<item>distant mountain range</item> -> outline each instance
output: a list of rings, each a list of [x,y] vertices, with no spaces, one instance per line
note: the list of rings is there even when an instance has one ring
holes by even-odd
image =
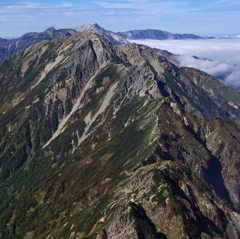
[[[84,25],[75,27],[67,29],[61,29],[57,30],[53,27],[48,28],[48,29],[41,33],[33,32],[27,33],[20,37],[16,39],[10,40],[0,38],[0,62],[16,52],[20,50],[24,50],[31,45],[45,40],[51,40],[68,36],[73,36],[80,32],[93,32],[103,36],[106,39],[110,41],[115,45],[123,45],[129,43],[127,39],[147,39],[166,40],[173,39],[171,40],[182,39],[203,39],[202,37],[192,34],[173,34],[169,32],[158,30],[146,29],[148,30],[138,30],[123,32],[114,33],[114,32],[106,30],[97,24],[92,25],[90,24],[86,24]]]
[[[122,32],[118,32],[117,35],[119,35],[125,38],[130,39],[150,39],[163,40],[167,40],[188,39],[203,39],[205,38],[192,34],[173,34],[169,32],[165,31],[149,29],[145,29],[147,30],[137,30]]]
[[[72,36],[77,34],[77,31],[76,31],[72,29],[61,29],[57,30],[53,27],[51,27],[46,30],[45,31],[40,33],[34,32],[27,33],[22,36],[19,38],[11,40],[1,39],[0,40],[0,61],[4,60],[5,59],[16,52],[20,50],[23,50],[36,43],[40,42],[44,40],[51,40],[67,36]]]

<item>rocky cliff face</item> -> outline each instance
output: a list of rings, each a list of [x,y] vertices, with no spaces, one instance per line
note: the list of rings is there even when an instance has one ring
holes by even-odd
[[[216,84],[215,80],[203,72],[187,68],[178,68],[148,47],[132,43],[122,46],[116,46],[97,34],[84,32],[76,35],[48,41],[43,41],[15,54],[0,63],[0,199],[0,238],[120,238],[238,238],[240,234],[239,192],[240,95],[222,84]]]

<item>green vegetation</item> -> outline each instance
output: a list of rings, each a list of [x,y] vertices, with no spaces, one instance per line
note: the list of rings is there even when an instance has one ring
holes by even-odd
[[[42,49],[29,49],[29,55],[20,53],[0,63],[0,158],[0,238],[24,238],[27,233],[33,238],[47,238],[50,233],[52,238],[70,238],[73,232],[78,238],[95,238],[100,231],[107,236],[107,227],[114,221],[129,219],[127,227],[135,229],[140,238],[155,238],[166,235],[174,235],[176,228],[180,230],[177,235],[187,235],[191,238],[200,238],[201,232],[216,237],[229,230],[224,209],[230,210],[226,203],[220,210],[219,205],[223,204],[220,198],[210,191],[208,183],[200,179],[205,177],[211,159],[217,161],[225,171],[216,173],[223,177],[222,182],[227,179],[230,186],[239,179],[239,153],[240,129],[237,125],[217,119],[201,120],[189,114],[183,107],[188,103],[196,112],[205,111],[211,116],[215,106],[206,93],[198,97],[202,105],[197,106],[188,91],[189,87],[185,82],[167,72],[160,76],[146,58],[145,66],[132,66],[136,71],[147,73],[141,78],[153,83],[152,74],[158,84],[163,78],[162,84],[169,89],[168,97],[159,98],[141,94],[141,96],[135,94],[133,84],[138,83],[129,81],[130,86],[125,85],[126,78],[138,80],[136,76],[131,76],[131,64],[122,60],[113,48],[109,50],[107,44],[102,43],[107,58],[112,61],[96,76],[83,96],[81,104],[63,127],[61,132],[47,147],[42,148],[59,127],[59,123],[72,109],[87,82],[98,68],[94,51],[86,36],[91,36],[85,33],[72,38],[61,39],[46,43],[48,48],[41,57],[32,58],[23,77],[21,69],[23,63]],[[42,71],[48,62],[55,61],[57,51],[65,42],[73,44],[63,56],[69,56],[68,60],[52,69],[36,87],[31,88],[37,82]],[[97,113],[110,88],[118,81],[120,82],[111,102],[89,127],[86,139],[78,146],[79,140],[87,127],[86,117],[91,111],[91,118]],[[74,46],[79,54],[79,61],[75,62],[75,58],[70,56]],[[200,200],[213,208],[209,214]],[[226,106],[222,97],[219,110]],[[172,107],[172,102],[178,102],[177,108]],[[19,102],[13,107],[13,101],[18,98]],[[76,66],[76,75],[71,74]],[[208,110],[202,109],[209,104]],[[85,43],[81,45],[81,36]],[[94,60],[88,62],[92,55]],[[237,112],[235,108],[230,113]]]
[[[184,82],[183,82],[177,78],[171,75],[170,73],[166,72],[165,71],[164,75],[166,79],[168,84],[169,84],[170,88],[176,91],[180,94],[186,97],[188,97],[184,91],[183,92],[182,88],[185,89],[185,85]],[[181,87],[178,85],[179,83],[181,86]]]

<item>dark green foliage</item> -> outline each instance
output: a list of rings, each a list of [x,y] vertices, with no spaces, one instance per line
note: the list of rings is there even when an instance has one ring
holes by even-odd
[[[4,137],[7,130],[6,127],[6,125],[0,125],[0,139],[1,141],[3,137]]]
[[[29,125],[27,121],[25,121],[21,126],[19,129],[19,133],[14,136],[12,140],[13,143],[10,144],[0,158],[0,164],[2,168],[2,170],[0,174],[1,181],[5,181],[10,175],[10,174],[15,172],[25,163],[27,159],[31,154],[31,142],[30,129]],[[6,143],[5,146],[6,148]]]
[[[24,99],[1,116],[0,135],[0,232],[3,238],[23,238],[31,231],[34,238],[45,238],[51,233],[56,233],[55,238],[69,238],[72,231],[85,233],[85,238],[96,238],[98,232],[102,231],[104,236],[108,235],[103,229],[131,207],[130,217],[139,238],[167,238],[164,234],[158,233],[155,226],[142,206],[139,202],[129,204],[130,193],[120,194],[121,202],[114,196],[120,185],[126,186],[135,176],[140,184],[147,175],[151,184],[149,195],[143,195],[144,200],[151,198],[153,207],[150,214],[159,209],[168,206],[169,220],[176,215],[187,225],[186,230],[192,239],[198,237],[197,222],[201,222],[206,234],[211,235],[207,230],[209,224],[217,232],[212,222],[204,223],[207,219],[202,215],[190,190],[191,197],[187,197],[178,183],[184,177],[196,186],[196,190],[203,193],[210,192],[205,183],[198,179],[189,165],[194,164],[201,167],[206,155],[196,150],[206,147],[208,133],[225,125],[219,122],[211,127],[194,125],[197,120],[192,120],[182,107],[179,115],[174,115],[174,109],[170,107],[172,102],[184,96],[191,100],[188,94],[188,85],[167,71],[164,75],[166,82],[161,80],[153,66],[146,60],[145,69],[152,71],[161,93],[161,99],[154,99],[150,96],[127,98],[121,103],[120,94],[115,94],[106,109],[91,125],[88,136],[78,147],[78,142],[86,127],[85,118],[90,111],[92,116],[97,112],[108,91],[115,82],[124,80],[120,70],[124,71],[124,67],[131,67],[131,63],[126,63],[116,54],[112,59],[114,48],[110,49],[102,42],[105,54],[112,62],[97,75],[82,99],[81,105],[64,126],[62,132],[47,147],[43,147],[57,129],[63,116],[70,113],[77,98],[86,83],[86,74],[93,74],[97,65],[77,64],[75,77],[70,73],[76,65],[71,63],[71,56],[65,65],[57,64],[35,88],[30,89],[36,82],[47,63],[55,60],[57,51],[64,40],[48,42],[48,50],[39,58],[35,58],[30,62],[23,80],[20,75],[21,65],[25,56],[21,55],[19,62],[11,58],[3,62],[0,66],[8,67],[6,80],[4,73],[0,80],[0,104],[10,103],[24,92]],[[67,97],[62,101],[56,97],[48,102],[45,97],[50,92],[56,96],[57,90],[53,85],[63,88],[68,87],[65,82],[70,74],[73,79],[72,88],[67,88]],[[80,57],[85,54],[91,54],[96,61],[96,55],[91,45],[84,45],[78,51]],[[192,220],[189,211],[180,200],[190,205],[196,220]],[[133,189],[133,199],[138,201],[139,189]],[[189,120],[188,126],[182,124],[181,113]],[[199,99],[204,105],[210,102],[205,96]],[[165,107],[169,109],[158,115],[159,108]],[[232,132],[238,132],[238,128],[228,128]],[[116,113],[113,105],[121,106]],[[239,164],[235,162],[236,171],[239,171]],[[208,132],[204,134],[200,131],[206,128]],[[195,147],[195,142],[199,142],[200,147]],[[169,159],[169,166],[164,164]],[[166,122],[170,123],[169,127],[165,126]],[[145,80],[150,76],[146,73]],[[216,197],[212,194],[211,201]],[[187,160],[193,160],[188,165]],[[161,133],[164,128],[165,134]]]
[[[16,148],[20,146],[22,144],[27,145],[25,146],[31,147],[31,142],[30,127],[29,122],[25,121],[21,126],[19,129],[19,130],[18,134],[15,135],[13,139],[14,144]]]
[[[57,79],[57,82],[62,82],[62,85],[65,85],[65,80],[67,80],[68,74],[67,70],[65,67],[60,73]]]
[[[54,132],[57,130],[58,126],[58,117],[57,113],[53,111],[52,116],[52,128]]]
[[[48,119],[45,119],[44,122],[42,129],[40,132],[40,142],[46,143],[51,137],[52,133],[52,128],[50,123]]]
[[[28,69],[26,70],[25,75],[26,75],[30,74],[34,67],[38,59],[38,56],[36,56],[28,65]]]
[[[0,155],[3,153],[5,148],[6,148],[7,142],[8,141],[5,141],[1,143],[0,148]]]
[[[156,201],[161,204],[165,207],[166,207],[166,196],[164,196],[164,195],[166,188],[162,188],[160,192],[157,192],[155,196],[153,197],[152,201]]]
[[[72,98],[68,98],[65,105],[67,115],[68,114],[72,111],[71,110],[73,105],[71,99]]]
[[[181,84],[182,87],[185,88],[184,85],[184,83],[182,81],[175,77],[170,74],[171,73],[166,72],[165,74],[164,72],[164,75],[166,79],[168,84],[169,84],[170,88],[176,91],[180,94],[186,97],[187,97],[186,93],[182,90],[178,84],[178,83]]]

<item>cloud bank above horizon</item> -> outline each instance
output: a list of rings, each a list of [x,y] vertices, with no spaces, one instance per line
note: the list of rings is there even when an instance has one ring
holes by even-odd
[[[162,50],[166,50],[176,55],[176,59],[180,62],[180,66],[193,67],[204,71],[213,76],[227,85],[231,87],[236,89],[240,89],[240,39],[212,39],[210,40],[205,39],[201,40],[162,40],[164,41],[156,40],[130,40],[131,42],[135,42],[139,44],[143,44],[149,46],[153,48],[157,48]],[[201,59],[196,59],[197,56]]]

